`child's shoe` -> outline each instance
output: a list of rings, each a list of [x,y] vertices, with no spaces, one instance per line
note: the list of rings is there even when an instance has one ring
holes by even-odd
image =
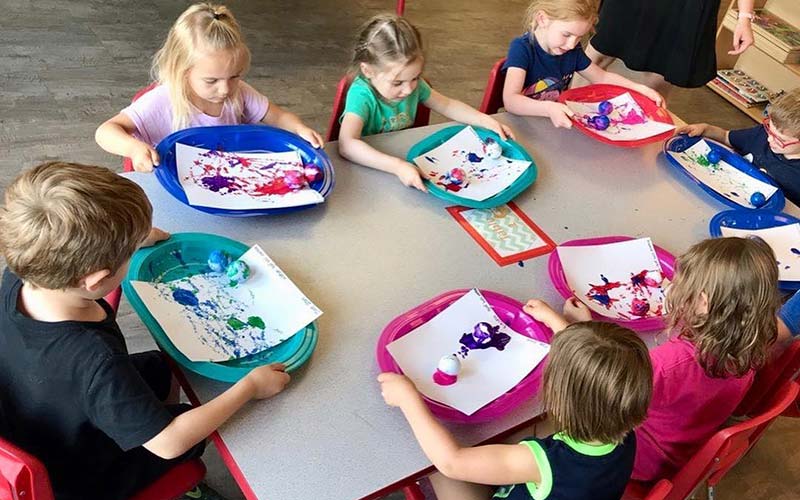
[[[184,493],[180,500],[228,500],[203,481],[201,481],[195,488]]]

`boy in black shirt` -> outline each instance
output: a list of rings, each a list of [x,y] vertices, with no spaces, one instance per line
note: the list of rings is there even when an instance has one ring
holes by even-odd
[[[702,135],[732,147],[742,155],[753,154],[753,164],[770,175],[781,188],[785,196],[796,205],[800,205],[800,87],[775,98],[769,108],[769,115],[761,125],[746,129],[728,131],[718,127],[704,123],[688,125],[678,129],[676,133],[685,133],[691,136]]]
[[[151,226],[152,208],[140,186],[104,168],[52,161],[22,173],[6,190],[4,206],[0,210],[0,248],[7,263],[0,290],[0,397],[5,437],[40,459],[47,468],[57,499],[127,499],[179,462],[202,454],[205,438],[249,400],[269,397],[281,391],[290,379],[280,364],[257,368],[213,401],[198,407],[164,404],[174,386],[168,365],[157,351],[129,355],[111,307],[101,298],[117,287],[125,276],[130,257],[138,247],[169,237]]]

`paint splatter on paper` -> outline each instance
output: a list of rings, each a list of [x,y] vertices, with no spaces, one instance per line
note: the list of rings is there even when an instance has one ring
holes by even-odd
[[[176,143],[176,161],[179,180],[191,205],[226,209],[257,209],[287,207],[320,203],[325,200],[318,191],[310,188],[309,183],[320,173],[316,167],[304,165],[297,151],[270,153],[239,153],[205,149]]]
[[[557,248],[567,282],[574,294],[592,310],[600,315],[612,318],[628,320],[662,316],[664,312],[664,296],[662,285],[665,279],[653,245],[649,237],[609,244],[585,246],[561,246]]]
[[[757,208],[750,201],[754,193],[758,192],[764,195],[765,200],[769,200],[772,195],[778,191],[776,187],[751,176],[724,161],[713,162],[709,160],[709,154],[712,150],[709,144],[704,140],[700,140],[682,152],[669,151],[666,153],[679,162],[682,167],[695,179],[719,194],[745,208]]]
[[[779,273],[779,281],[800,281],[800,224],[796,223],[762,229],[741,229],[723,226],[719,229],[724,237],[758,237],[764,240],[773,250],[776,256]]]
[[[235,287],[230,286],[230,281],[224,273],[213,272],[208,268],[205,272],[184,278],[165,282],[131,281],[134,289],[176,348],[192,361],[223,361],[252,355],[282,342],[313,321],[323,313],[286,276],[259,246],[254,246],[239,259],[247,263],[253,274],[248,280]]]
[[[478,201],[482,201],[499,193],[508,187],[521,176],[530,165],[529,161],[512,159],[502,156],[493,160],[487,153],[486,147],[472,127],[467,126],[444,143],[413,160],[425,179],[448,191],[456,193],[461,197]]]
[[[405,374],[412,379],[422,394],[431,399],[450,406],[467,415],[471,415],[515,386],[539,364],[549,351],[549,345],[513,331],[501,320],[478,290],[471,290],[425,323],[402,337],[387,345],[387,349]],[[443,356],[455,353],[462,359],[457,383],[445,386],[437,384],[431,376]]]
[[[596,133],[608,139],[615,141],[632,141],[646,139],[674,129],[674,125],[660,122],[649,118],[629,93],[626,92],[618,96],[605,101],[593,102],[584,102],[566,101],[566,105],[575,113],[574,119],[579,121]],[[603,116],[601,127],[598,123],[597,116]]]

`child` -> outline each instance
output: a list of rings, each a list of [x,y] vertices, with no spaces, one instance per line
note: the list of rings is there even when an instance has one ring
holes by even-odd
[[[544,439],[528,438],[517,444],[501,444],[471,447],[461,447],[449,432],[433,417],[411,381],[401,375],[383,372],[378,378],[386,403],[402,410],[423,450],[442,475],[460,482],[449,481],[446,491],[442,479],[434,482],[438,499],[488,499],[492,493],[484,485],[503,486],[496,489],[493,499],[591,498],[615,500],[621,497],[630,476],[636,447],[633,428],[644,419],[651,394],[652,373],[646,346],[632,331],[610,323],[584,322],[571,325],[554,337],[542,382],[543,403],[557,433]],[[553,312],[541,301],[531,301],[525,311],[539,317]]]
[[[777,334],[776,316],[779,304],[775,257],[770,247],[761,239],[719,238],[706,240],[693,246],[677,260],[677,271],[666,298],[671,338],[650,352],[654,371],[653,399],[645,421],[637,430],[637,453],[632,479],[647,481],[672,476],[730,417],[752,384],[755,370],[764,364]],[[573,320],[589,317],[588,309],[571,304]]]
[[[241,79],[250,66],[250,54],[233,14],[225,6],[201,3],[193,5],[183,12],[171,29],[164,44],[154,57],[152,73],[158,85],[119,113],[98,127],[95,137],[98,144],[108,152],[129,157],[136,171],[151,171],[154,166],[159,164],[159,158],[154,146],[171,133],[188,127],[261,123],[281,128],[297,134],[315,147],[323,145],[320,135],[308,127],[295,115],[277,106]]]
[[[718,127],[704,123],[688,125],[677,130],[677,133],[685,133],[691,136],[705,136],[734,148],[741,155],[751,154],[753,164],[770,175],[781,188],[788,199],[796,204],[800,204],[800,87],[776,97],[768,109],[768,116],[761,125],[745,129],[728,131]]]
[[[361,140],[362,136],[405,129],[414,123],[418,102],[452,120],[483,127],[494,131],[503,138],[512,137],[510,129],[488,116],[461,102],[444,96],[431,88],[421,76],[424,65],[424,56],[421,39],[418,30],[405,19],[393,14],[377,15],[365,24],[358,38],[352,61],[352,71],[357,74],[348,91],[339,136],[339,151],[342,156],[352,161],[396,175],[404,185],[426,191],[418,170],[414,165],[400,158],[383,153]]]
[[[279,393],[290,380],[280,364],[258,367],[211,402],[195,408],[168,404],[172,381],[167,362],[155,351],[129,355],[112,308],[101,298],[118,286],[126,274],[131,255],[140,246],[168,236],[151,231],[151,206],[140,186],[104,168],[61,162],[49,162],[22,173],[6,190],[4,206],[0,210],[0,248],[8,266],[2,278],[0,313],[0,413],[8,438],[43,461],[58,499],[127,499],[180,462],[201,455],[205,438],[249,400],[266,398]]]
[[[534,0],[527,9],[525,25],[529,31],[512,41],[503,70],[507,72],[502,97],[507,111],[520,115],[549,117],[555,127],[571,128],[573,112],[564,104],[558,102],[559,94],[568,88],[576,71],[591,83],[613,84],[635,90],[656,102],[660,107],[663,103],[662,97],[654,90],[602,69],[588,58],[580,44],[580,39],[589,32],[597,20],[599,0]]]

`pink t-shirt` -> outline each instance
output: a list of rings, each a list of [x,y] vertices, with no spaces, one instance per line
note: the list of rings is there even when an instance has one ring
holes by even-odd
[[[137,100],[121,111],[131,119],[135,125],[137,130],[133,135],[144,142],[155,146],[164,138],[175,131],[172,127],[172,108],[167,86],[159,85],[143,95]],[[239,97],[243,102],[241,118],[235,114],[231,102],[227,101],[224,105],[220,116],[216,117],[208,115],[196,109],[190,120],[189,127],[246,124],[259,123],[266,115],[269,108],[269,100],[242,80],[239,84]]]
[[[636,430],[637,446],[634,469],[631,477],[636,480],[649,481],[673,475],[727,420],[742,400],[753,382],[754,372],[750,372],[743,377],[709,378],[695,358],[694,345],[683,339],[671,339],[666,343],[650,351],[654,377],[653,394],[646,421]]]

